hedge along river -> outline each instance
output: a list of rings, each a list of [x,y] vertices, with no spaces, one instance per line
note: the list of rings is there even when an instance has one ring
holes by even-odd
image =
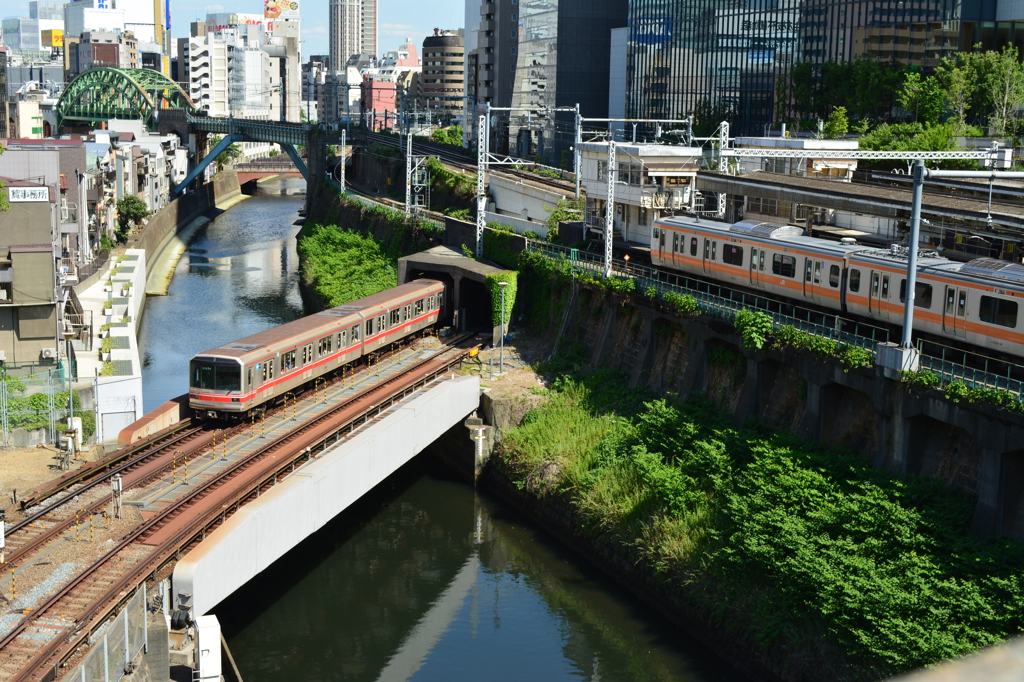
[[[396,473],[357,504],[262,573],[215,609],[245,682],[364,680],[635,680],[699,682],[745,680],[725,662],[624,593],[503,505],[480,495],[428,457],[419,458]],[[140,333],[146,410],[187,391],[187,362],[193,354],[301,316],[294,224],[302,198],[265,194],[241,202],[196,232],[178,265],[167,296],[149,299]],[[297,183],[287,179],[262,185],[273,193]]]

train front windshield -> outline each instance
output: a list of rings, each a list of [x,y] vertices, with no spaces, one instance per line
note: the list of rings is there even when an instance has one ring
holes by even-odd
[[[191,361],[190,386],[194,388],[209,390],[230,391],[241,391],[241,367],[236,364],[217,364],[200,361]]]

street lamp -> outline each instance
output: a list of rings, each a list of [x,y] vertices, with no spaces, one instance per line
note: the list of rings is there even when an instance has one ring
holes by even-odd
[[[499,286],[501,293],[501,307],[500,311],[501,319],[500,359],[499,362],[499,375],[504,375],[504,350],[505,328],[505,314],[504,310],[505,302],[505,290],[508,284],[507,282],[499,282]]]

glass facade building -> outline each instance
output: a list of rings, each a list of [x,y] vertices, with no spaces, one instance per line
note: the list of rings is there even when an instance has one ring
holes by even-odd
[[[846,62],[866,58],[922,67],[927,72],[935,68],[942,58],[979,43],[987,50],[1011,42],[1024,54],[1024,2],[1009,0],[630,0],[626,102],[628,115],[639,118],[680,118],[694,111],[702,101],[728,110],[735,134],[760,135],[775,115],[777,84],[798,63]]]
[[[626,25],[628,0],[520,0],[517,4],[499,3],[503,11],[511,12],[517,35],[511,50],[509,70],[513,72],[511,107],[535,109],[531,114],[514,112],[509,122],[509,144],[513,152],[524,158],[538,157],[555,166],[561,165],[563,155],[573,144],[575,131],[574,114],[570,112],[554,113],[555,108],[579,106],[584,117],[607,117],[611,30]],[[500,58],[495,68],[502,68]]]

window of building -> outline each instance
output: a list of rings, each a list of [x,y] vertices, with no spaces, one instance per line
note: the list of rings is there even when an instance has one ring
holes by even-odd
[[[743,262],[743,247],[735,244],[725,244],[723,247],[723,261],[728,264],[736,266],[742,266]]]
[[[638,224],[641,226],[646,226],[648,223],[648,209],[644,208],[640,208],[638,216]]]
[[[979,317],[984,322],[1010,328],[1015,328],[1017,319],[1018,307],[1018,302],[982,295],[979,310]]]
[[[772,269],[773,274],[791,278],[795,276],[796,268],[796,257],[780,254],[774,254],[773,258]]]

